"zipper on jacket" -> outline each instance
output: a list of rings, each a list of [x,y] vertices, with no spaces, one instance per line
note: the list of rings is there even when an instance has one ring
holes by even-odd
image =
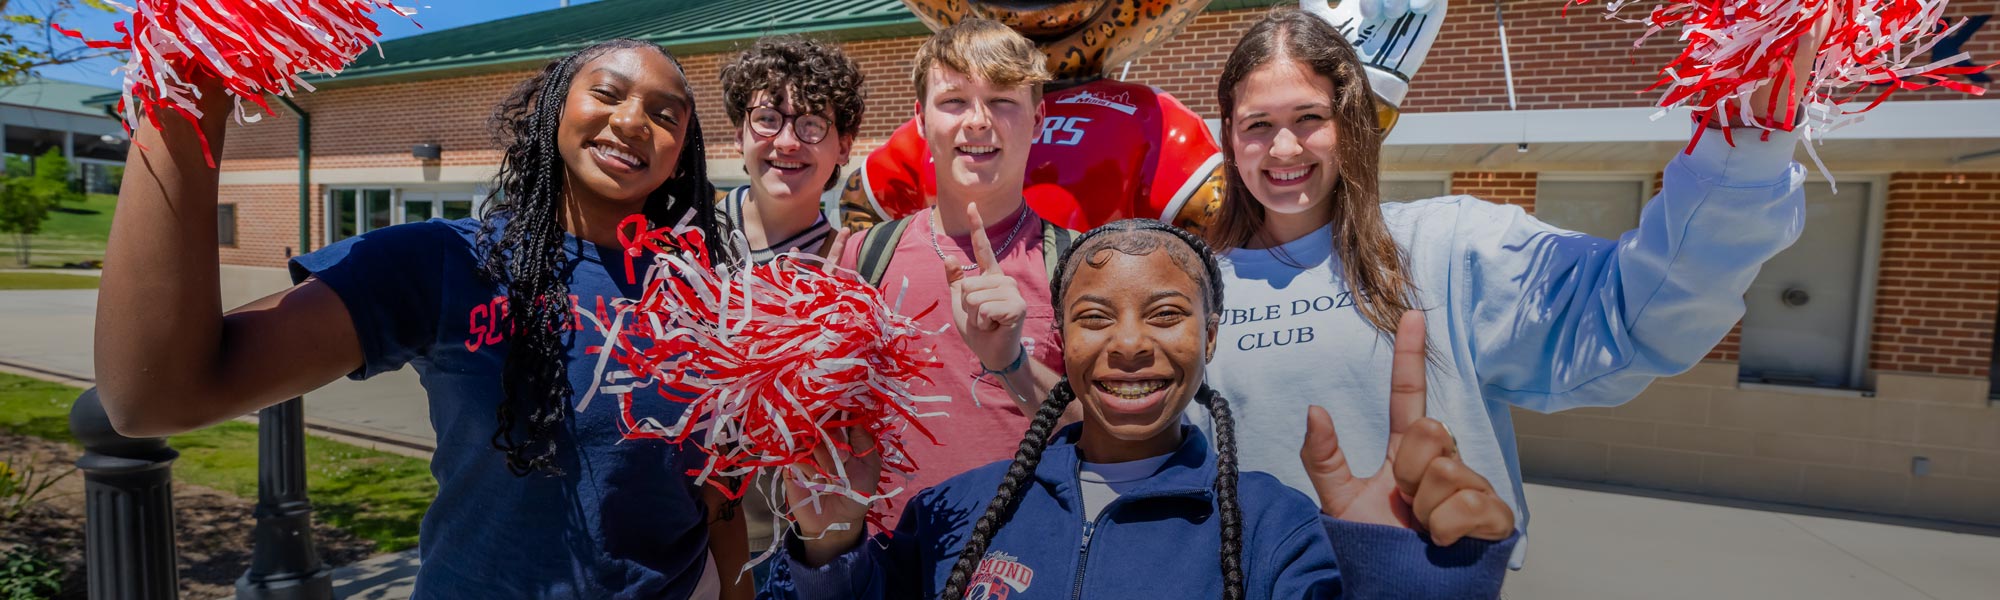
[[[1080,547],[1072,598],[1078,600],[1082,598],[1081,593],[1084,582],[1084,575],[1091,543],[1098,521],[1110,512],[1108,505],[1100,513],[1096,519],[1084,522],[1082,541]]]

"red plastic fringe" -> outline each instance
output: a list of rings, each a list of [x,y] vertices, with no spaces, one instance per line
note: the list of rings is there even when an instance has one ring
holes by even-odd
[[[390,0],[140,0],[134,8],[112,3],[131,14],[131,19],[113,26],[122,36],[117,40],[90,40],[80,32],[51,24],[59,32],[84,41],[89,47],[123,49],[131,54],[127,64],[116,71],[124,73],[125,85],[118,108],[128,133],[136,129],[143,119],[157,128],[162,111],[177,114],[194,122],[202,116],[197,104],[201,92],[191,83],[200,75],[219,77],[227,93],[237,98],[238,120],[255,121],[262,116],[243,111],[242,100],[254,103],[266,113],[273,113],[263,98],[267,94],[292,95],[294,88],[314,89],[298,76],[303,73],[337,74],[381,35],[370,15],[377,8],[408,17],[416,11],[391,4]],[[204,155],[211,167],[215,166],[215,158],[204,136]]]
[[[1607,1],[1607,18],[1645,24],[1648,28],[1635,47],[1662,31],[1678,29],[1687,48],[1662,68],[1660,80],[1645,90],[1662,90],[1657,119],[1673,107],[1690,107],[1699,122],[1723,127],[1749,125],[1769,131],[1801,129],[1808,152],[1824,172],[1811,142],[1829,132],[1862,119],[1857,115],[1875,107],[1895,92],[1937,86],[1981,96],[1985,89],[1955,80],[1950,76],[1980,72],[1993,66],[1952,66],[1970,60],[1968,52],[1923,64],[1912,64],[1965,23],[1947,23],[1942,16],[1948,0],[1663,0],[1643,19],[1626,19],[1616,13],[1634,0]],[[1828,31],[1819,43],[1802,92],[1791,86],[1794,52],[1823,16],[1828,16]],[[1751,106],[1753,93],[1761,88],[1779,85],[1788,86],[1771,94],[1765,107]],[[1843,105],[1873,96],[1867,105],[1850,110]],[[1757,113],[1771,115],[1765,123],[1750,117]],[[1691,151],[1702,135],[1699,130],[1687,150]],[[1588,4],[1590,0],[1572,0],[1575,5]]]
[[[917,318],[903,316],[860,277],[811,254],[789,253],[766,265],[711,268],[707,243],[695,228],[649,229],[643,216],[634,215],[618,227],[628,264],[651,255],[639,300],[620,300],[611,324],[597,323],[606,334],[592,388],[582,402],[601,394],[617,394],[626,439],[692,440],[709,456],[703,468],[689,472],[734,498],[741,496],[758,474],[770,474],[771,498],[783,498],[782,474],[810,482],[815,494],[839,494],[866,505],[899,495],[890,474],[908,474],[918,467],[904,451],[903,440],[909,429],[930,438],[919,417],[939,416],[918,406],[948,398],[913,396],[908,387],[940,364]],[[857,452],[841,434],[851,428],[871,434],[883,464],[877,494],[860,494],[840,463]],[[694,398],[674,424],[636,416],[632,390],[656,385],[666,397]],[[824,472],[814,458],[816,452],[831,452],[835,472]],[[879,525],[887,505],[883,502],[868,519]],[[738,479],[738,485],[725,485],[718,477]],[[584,320],[599,321],[599,317],[578,311]]]

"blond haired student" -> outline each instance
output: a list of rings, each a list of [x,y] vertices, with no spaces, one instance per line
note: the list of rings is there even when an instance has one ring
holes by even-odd
[[[914,388],[915,394],[951,397],[950,416],[925,423],[941,444],[912,435],[907,449],[920,469],[905,486],[912,492],[964,471],[1008,456],[1038,402],[1060,377],[1061,343],[1053,328],[1047,286],[1053,262],[1075,234],[1040,219],[1027,205],[1022,192],[1029,153],[1040,123],[1041,84],[1049,79],[1043,56],[1031,41],[996,21],[969,18],[934,34],[916,51],[913,78],[918,96],[916,121],[928,145],[936,170],[937,192],[934,206],[903,219],[877,225],[847,245],[841,261],[880,286],[889,297],[900,297],[902,310],[928,328],[953,328],[958,334],[937,337],[936,353],[943,365],[925,374],[932,383]],[[975,231],[983,231],[991,242],[984,259],[976,256]]]

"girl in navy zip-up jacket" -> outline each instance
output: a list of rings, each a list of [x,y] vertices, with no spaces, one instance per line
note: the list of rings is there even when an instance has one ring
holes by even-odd
[[[1320,505],[1262,472],[1237,474],[1227,401],[1201,383],[1223,302],[1215,260],[1207,246],[1190,234],[1152,220],[1127,220],[1084,234],[1063,257],[1052,285],[1068,377],[1040,407],[1015,458],[962,474],[910,498],[895,531],[864,542],[860,523],[868,508],[838,496],[821,496],[815,506],[795,481],[790,487],[797,527],[765,593],[771,598],[970,598],[984,600],[1055,598],[1165,598],[1497,597],[1513,542],[1512,513],[1487,482],[1460,462],[1448,430],[1423,415],[1423,357],[1421,313],[1407,314],[1397,334],[1389,458],[1373,477],[1352,474],[1325,411],[1312,409],[1302,459],[1313,478]],[[868,438],[854,433],[855,455],[841,458],[853,482],[873,481],[881,466]],[[1216,414],[1216,446],[1181,417],[1191,399]],[[1069,401],[1081,399],[1085,420],[1050,434]],[[975,230],[975,255],[990,261],[990,246]]]

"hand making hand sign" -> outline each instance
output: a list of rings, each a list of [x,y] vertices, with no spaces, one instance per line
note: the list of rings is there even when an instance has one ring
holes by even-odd
[[[1460,460],[1453,436],[1441,422],[1426,417],[1425,330],[1423,313],[1409,310],[1401,317],[1395,337],[1391,376],[1389,445],[1383,467],[1369,478],[1354,476],[1327,411],[1315,405],[1308,409],[1308,430],[1299,454],[1324,514],[1347,521],[1403,527],[1427,532],[1433,543],[1447,547],[1466,537],[1492,541],[1504,540],[1513,532],[1514,516],[1510,507],[1497,495],[1490,483]]]
[[[971,226],[974,266],[962,265],[955,256],[945,256],[944,261],[946,281],[950,284],[954,327],[959,331],[965,343],[988,371],[1010,371],[1018,367],[1016,360],[1026,360],[1021,342],[1027,304],[1015,280],[1002,270],[994,248],[985,232],[985,224],[976,203],[968,203],[966,210]],[[1021,215],[1022,220],[1033,215]]]

